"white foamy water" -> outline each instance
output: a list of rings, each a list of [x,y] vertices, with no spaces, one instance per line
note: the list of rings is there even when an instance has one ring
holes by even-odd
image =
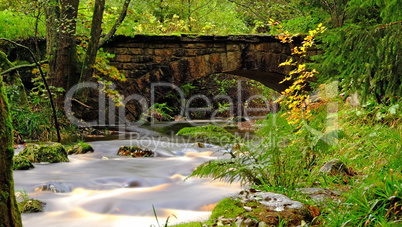
[[[79,155],[71,155],[69,163],[43,164],[35,164],[35,169],[24,171],[14,171],[15,186],[17,190],[26,190],[30,197],[46,202],[45,212],[32,214],[22,214],[24,227],[69,226],[104,227],[117,226],[158,226],[153,211],[154,206],[161,225],[169,217],[170,224],[192,221],[203,221],[207,219],[214,204],[225,197],[236,194],[241,190],[239,185],[194,178],[183,181],[199,164],[217,157],[218,147],[200,148],[192,147],[190,143],[175,143],[153,139],[142,139],[138,140],[117,140],[89,142],[95,149],[94,153]],[[116,156],[119,146],[135,145],[143,147],[156,151],[156,157],[150,158],[136,158]],[[36,191],[34,189],[50,182],[59,186],[66,193],[55,193],[48,191]]]

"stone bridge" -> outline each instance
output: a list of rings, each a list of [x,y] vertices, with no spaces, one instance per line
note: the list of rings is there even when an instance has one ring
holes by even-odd
[[[168,82],[179,86],[186,83],[212,74],[226,73],[249,78],[258,81],[276,91],[282,91],[288,87],[289,83],[279,83],[290,69],[277,66],[289,58],[294,44],[282,43],[273,36],[251,35],[207,36],[146,36],[138,35],[134,37],[117,36],[103,47],[105,51],[116,55],[110,63],[126,75],[128,81],[117,86],[131,93],[145,95],[153,82]]]
[[[259,35],[202,36],[191,36],[187,35],[177,36],[150,36],[138,35],[134,37],[117,36],[103,46],[104,50],[115,55],[109,62],[127,76],[127,81],[116,83],[116,88],[126,97],[135,94],[150,100],[159,100],[152,97],[154,93],[161,98],[173,89],[160,87],[154,90],[150,89],[152,83],[162,82],[172,84],[178,87],[192,81],[212,74],[225,73],[245,77],[258,81],[276,91],[282,91],[289,86],[289,82],[280,83],[289,71],[289,67],[279,67],[279,64],[289,58],[293,47],[301,42],[299,37],[295,40],[294,44],[282,43],[273,36]],[[141,112],[139,104],[127,105],[127,110],[131,116],[138,117]]]

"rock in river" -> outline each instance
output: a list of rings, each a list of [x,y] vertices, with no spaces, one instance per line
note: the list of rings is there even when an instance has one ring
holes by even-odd
[[[124,146],[120,147],[117,153],[117,155],[125,156],[140,157],[154,157],[154,152],[150,150],[135,146]]]
[[[69,160],[67,156],[67,153],[62,144],[58,143],[53,143],[55,144],[47,145],[37,145],[31,144],[26,146],[24,150],[19,153],[18,156],[22,156],[27,158],[32,162],[36,163],[45,162],[52,163],[65,162],[69,162]]]

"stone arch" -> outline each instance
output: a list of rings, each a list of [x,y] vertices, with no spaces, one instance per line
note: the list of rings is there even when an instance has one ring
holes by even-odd
[[[290,57],[293,44],[283,43],[271,36],[244,35],[240,36],[183,36],[140,36],[130,37],[118,36],[104,46],[105,51],[114,54],[114,58],[109,62],[126,75],[128,81],[116,83],[116,88],[125,95],[139,94],[150,99],[151,84],[159,82],[171,83],[178,86],[190,81],[201,78],[208,75],[220,73],[226,73],[249,78],[258,81],[276,91],[282,91],[289,86],[289,82],[280,83],[291,68],[279,67],[279,64]]]

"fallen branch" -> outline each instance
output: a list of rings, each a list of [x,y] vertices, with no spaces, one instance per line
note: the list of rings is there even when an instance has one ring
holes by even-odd
[[[10,68],[6,70],[1,72],[0,75],[0,76],[3,75],[10,73],[14,71],[26,68],[32,68],[37,67],[37,64],[35,63],[31,64],[28,64],[18,65]],[[48,63],[48,60],[43,60],[45,61],[37,62],[40,64]]]
[[[74,98],[71,98],[71,100],[76,102],[81,105],[89,109],[94,109],[90,106],[89,106],[82,102]]]

